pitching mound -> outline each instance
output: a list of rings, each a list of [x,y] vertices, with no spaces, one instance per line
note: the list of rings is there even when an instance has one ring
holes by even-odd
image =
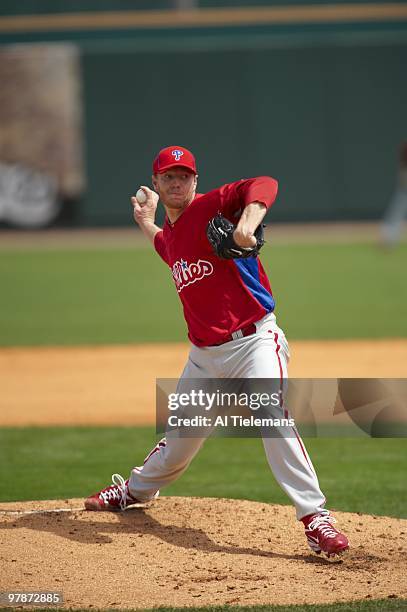
[[[66,608],[129,608],[159,606],[190,606],[234,604],[275,604],[322,603],[370,598],[407,597],[405,566],[407,547],[407,520],[336,512],[340,527],[348,534],[352,547],[347,556],[335,563],[309,553],[301,524],[296,521],[291,507],[222,499],[164,497],[149,506],[133,508],[121,513],[94,513],[81,510],[82,500],[0,503],[1,565],[0,590],[55,590],[64,592]]]

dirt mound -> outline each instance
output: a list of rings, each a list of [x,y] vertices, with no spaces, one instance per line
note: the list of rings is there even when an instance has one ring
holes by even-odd
[[[334,563],[310,553],[305,542],[302,525],[296,521],[291,507],[225,499],[163,497],[149,506],[131,508],[122,513],[92,513],[81,510],[82,500],[0,503],[1,565],[0,590],[63,590],[66,608],[136,608],[155,606],[193,606],[235,604],[274,604],[323,603],[371,598],[407,597],[407,580],[404,567],[407,550],[407,520],[336,512],[340,526],[349,536],[352,548],[346,557]]]

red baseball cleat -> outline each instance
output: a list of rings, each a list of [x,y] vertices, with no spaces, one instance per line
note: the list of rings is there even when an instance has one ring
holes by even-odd
[[[311,515],[302,519],[305,527],[305,533],[307,538],[308,544],[313,552],[320,554],[322,551],[328,558],[332,556],[339,555],[349,549],[349,543],[347,537],[335,528],[332,523],[336,523],[336,519],[330,515],[328,511],[323,512],[315,515]]]
[[[120,474],[113,474],[112,477],[113,484],[109,486],[97,493],[87,498],[84,503],[86,509],[93,511],[122,511],[129,506],[141,502],[135,498],[129,493],[128,484],[128,480],[125,481]],[[157,491],[157,493],[155,497],[159,496]]]

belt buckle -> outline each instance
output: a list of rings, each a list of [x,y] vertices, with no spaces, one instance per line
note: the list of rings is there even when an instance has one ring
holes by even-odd
[[[244,337],[243,331],[244,330],[240,329],[231,334],[233,340],[239,339]]]

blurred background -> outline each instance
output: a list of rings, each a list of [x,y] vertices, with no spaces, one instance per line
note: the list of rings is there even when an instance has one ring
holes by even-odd
[[[138,0],[73,0],[67,1],[3,0],[0,9],[0,157],[1,169],[0,218],[4,225],[94,227],[131,225],[127,204],[129,195],[151,176],[151,161],[159,149],[170,144],[181,144],[195,151],[200,171],[200,187],[203,192],[230,180],[269,173],[280,180],[279,204],[273,211],[273,221],[380,220],[394,190],[398,167],[398,149],[407,136],[407,3],[327,2],[286,1],[176,0],[145,2]]]
[[[244,177],[269,174],[280,180],[279,198],[268,215],[268,241],[261,255],[275,294],[277,320],[287,334],[292,350],[291,375],[299,377],[407,377],[407,245],[403,228],[407,209],[407,2],[273,0],[181,0],[149,2],[140,0],[1,0],[0,11],[0,447],[3,500],[86,495],[104,485],[111,471],[126,471],[149,450],[154,434],[155,379],[178,377],[187,355],[186,329],[170,273],[134,225],[129,200],[140,184],[150,184],[152,159],[161,147],[176,144],[191,148],[197,159],[201,192]],[[337,508],[406,516],[406,439],[352,441],[315,439],[308,444],[323,485]],[[257,440],[234,440],[211,440],[187,475],[168,489],[172,494],[213,495],[288,502],[273,485]],[[228,452],[229,444],[238,450],[220,471],[214,459]],[[157,223],[164,221],[161,206]],[[87,451],[97,446],[97,457]]]

